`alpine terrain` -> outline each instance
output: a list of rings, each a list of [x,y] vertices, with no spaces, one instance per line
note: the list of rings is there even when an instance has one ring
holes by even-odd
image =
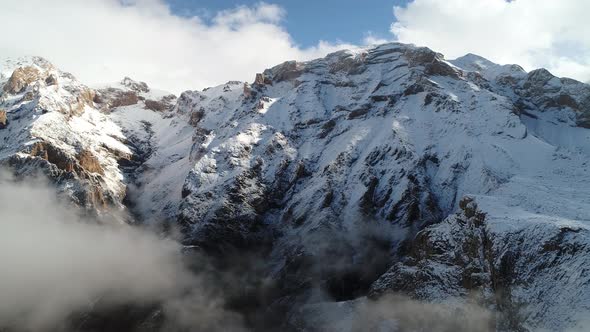
[[[308,62],[286,62],[255,75],[254,82],[232,82],[200,91],[187,91],[177,97],[128,78],[109,86],[89,87],[39,57],[9,60],[0,64],[0,162],[20,180],[43,174],[58,194],[98,219],[114,216],[121,223],[153,228],[159,234],[179,237],[189,264],[192,257],[206,256],[228,309],[244,318],[244,330],[261,331],[499,331],[581,331],[590,308],[590,86],[567,78],[557,78],[543,68],[527,72],[517,65],[498,65],[472,53],[452,61],[427,48],[391,43],[373,47],[342,51]],[[137,331],[162,331],[157,306],[126,318]],[[82,324],[76,330],[93,331],[100,329]],[[191,264],[197,273],[204,267]]]

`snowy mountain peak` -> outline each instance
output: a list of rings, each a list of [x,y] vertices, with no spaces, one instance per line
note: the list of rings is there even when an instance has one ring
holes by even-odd
[[[121,85],[126,87],[137,92],[142,92],[146,93],[150,91],[150,89],[146,83],[144,82],[140,82],[133,80],[129,77],[125,77],[120,83]]]
[[[521,66],[515,64],[501,65],[494,63],[480,56],[473,54],[468,54],[464,56],[450,61],[450,62],[464,70],[478,72],[488,80],[493,81],[502,76],[512,76],[519,77],[527,73]]]
[[[28,57],[12,58],[0,60],[0,74],[4,79],[11,76],[11,75],[17,68],[24,67],[34,67],[42,71],[53,70],[57,69],[47,60],[41,57],[35,56],[30,56]]]
[[[491,242],[488,272],[499,276],[507,247],[516,252],[520,241],[531,241],[526,232],[544,232],[548,238],[558,235],[561,225],[580,225],[579,220],[590,220],[587,207],[590,195],[584,174],[588,173],[590,136],[582,126],[587,108],[580,107],[584,102],[586,85],[536,71],[527,74],[518,66],[498,66],[473,55],[450,62],[430,49],[394,43],[366,49],[333,53],[324,58],[302,63],[287,62],[259,74],[252,85],[228,84],[200,92],[184,93],[177,106],[178,113],[187,115],[195,127],[189,169],[179,207],[179,220],[190,244],[207,248],[227,245],[248,246],[269,242],[274,243],[271,263],[281,284],[293,284],[293,269],[327,284],[325,291],[330,292],[330,280],[338,279],[339,268],[326,265],[318,276],[293,262],[283,262],[282,256],[313,260],[318,254],[316,246],[307,244],[333,237],[335,228],[342,234],[359,234],[367,221],[395,228],[395,237],[413,239],[417,232],[454,214],[466,194],[474,197],[485,220],[477,221],[486,228],[483,243]],[[415,291],[414,295],[437,300],[478,290],[486,294],[499,291],[498,280],[491,278],[476,282],[445,286],[436,281],[467,273],[468,266],[453,267],[451,272],[435,269],[425,260],[394,268],[376,282],[379,272],[355,281],[360,288],[372,287],[400,291]],[[547,284],[522,269],[522,275],[531,276],[525,284],[513,275],[502,275],[505,285],[515,290],[497,301],[534,301],[528,294],[545,291]],[[537,317],[536,324],[554,324],[555,317],[567,311],[569,304],[563,303],[549,311],[540,305],[527,308]],[[433,276],[416,289],[400,287],[391,273],[414,280],[417,275]],[[432,227],[448,236],[464,236],[462,227],[448,227],[446,222]],[[388,239],[395,257],[404,241]],[[361,271],[368,258],[359,258],[349,269]],[[355,294],[333,293],[336,300],[353,299]],[[494,297],[482,296],[484,304],[500,306]],[[575,296],[577,304],[589,290],[578,290]],[[362,244],[350,244],[353,252],[363,252]],[[534,250],[525,256],[549,259]],[[562,289],[576,288],[564,278]],[[536,222],[549,223],[540,227]]]
[[[123,90],[118,88],[92,89],[77,81],[71,74],[61,71],[39,56],[3,62],[3,77],[0,81],[0,109],[4,123],[0,132],[0,160],[14,168],[19,176],[32,175],[41,171],[55,180],[60,191],[77,203],[90,209],[107,210],[113,207],[121,210],[126,188],[120,163],[133,157],[133,151],[126,143],[126,138],[121,127],[112,121],[108,113],[116,107],[124,106],[122,100],[130,105],[162,111],[172,108],[175,97],[161,92],[147,93],[143,98],[144,91],[118,94]],[[126,91],[142,85],[125,79],[121,85]],[[110,98],[113,94],[121,99]]]
[[[563,330],[576,324],[572,312],[590,312],[588,278],[569,278],[566,272],[587,264],[590,200],[590,132],[590,86],[572,80],[555,77],[545,70],[526,72],[517,65],[498,65],[472,54],[450,61],[428,48],[394,43],[333,53],[321,59],[304,62],[288,61],[256,75],[252,84],[234,81],[200,91],[187,91],[178,98],[128,78],[116,84],[91,89],[40,60],[12,62],[10,72],[3,76],[0,121],[0,159],[22,176],[41,170],[54,181],[59,191],[81,205],[100,210],[126,209],[138,220],[180,226],[186,246],[218,255],[236,247],[245,253],[262,248],[264,275],[279,285],[268,300],[271,310],[285,311],[285,324],[303,328],[309,323],[301,312],[318,309],[316,293],[326,294],[321,307],[354,306],[372,296],[397,291],[434,302],[470,301],[499,312],[498,327],[512,329],[539,328]],[[543,297],[556,298],[550,306]]]

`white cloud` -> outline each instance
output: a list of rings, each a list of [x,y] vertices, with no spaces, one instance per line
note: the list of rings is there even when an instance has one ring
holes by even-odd
[[[262,3],[249,7],[241,6],[206,15],[190,17],[175,15],[162,0],[0,0],[0,19],[4,28],[0,38],[0,58],[28,55],[39,55],[47,58],[64,70],[72,72],[84,83],[94,84],[118,81],[124,76],[146,81],[152,86],[178,93],[187,89],[198,89],[232,80],[251,81],[255,73],[286,60],[309,60],[335,50],[354,46],[341,43],[320,42],[313,48],[300,48],[281,24],[287,13],[277,5]],[[558,75],[590,81],[590,23],[585,14],[590,11],[590,2],[585,0],[518,0],[510,2],[503,0],[414,0],[404,7],[394,7],[396,22],[391,29],[397,40],[428,46],[452,58],[469,52],[479,54],[499,63],[517,63],[528,69],[545,67]],[[368,32],[364,41],[367,45],[387,41]]]
[[[512,1],[496,0],[414,0],[404,7],[394,7],[394,12],[397,22],[392,25],[391,30],[400,42],[409,42],[426,46],[443,53],[449,58],[457,57],[470,52],[481,55],[499,63],[517,63],[528,69],[544,67],[561,76],[567,76],[586,81],[590,80],[590,21],[587,17],[590,12],[590,0],[518,0]]]
[[[197,331],[239,331],[239,316],[223,308],[223,300],[213,291],[219,286],[204,268],[198,272],[189,270],[185,263],[180,244],[143,229],[122,224],[105,216],[101,219],[102,224],[91,218],[82,217],[82,211],[55,196],[55,188],[43,183],[40,179],[28,179],[24,182],[15,182],[5,169],[0,169],[0,264],[1,268],[0,289],[0,330],[23,331],[71,331],[65,325],[73,313],[99,312],[127,304],[132,305],[161,304],[166,326],[162,331],[187,331],[186,325]],[[207,261],[193,254],[190,261],[197,266],[207,266]]]
[[[375,35],[372,31],[367,31],[369,32],[366,32],[362,42],[366,45],[377,45],[386,43],[390,42],[390,40]]]
[[[119,81],[124,75],[145,81],[155,87],[166,89],[176,93],[189,89],[198,89],[232,80],[252,80],[256,72],[287,60],[305,60],[320,56],[344,46],[321,42],[315,47],[304,49],[297,46],[280,23],[286,13],[276,5],[260,3],[252,7],[242,6],[216,13],[209,21],[199,17],[183,17],[174,15],[162,0],[0,0],[0,20],[4,29],[0,36],[0,58],[27,55],[39,55],[45,57],[64,70],[70,71],[87,84]]]

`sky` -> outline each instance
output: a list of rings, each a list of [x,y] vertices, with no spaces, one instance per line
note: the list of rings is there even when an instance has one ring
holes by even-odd
[[[590,20],[586,19],[590,8],[589,0],[407,0],[269,0],[263,2],[249,0],[0,0],[0,20],[7,29],[0,36],[0,58],[10,58],[27,55],[38,55],[46,58],[62,69],[71,72],[83,82],[91,85],[118,81],[125,76],[144,81],[153,87],[176,93],[225,83],[230,80],[252,81],[256,73],[288,60],[311,60],[337,50],[393,41],[427,46],[451,59],[473,52],[499,64],[516,63],[528,70],[543,67],[558,75],[590,82]]]
[[[358,44],[363,42],[367,35],[372,34],[381,38],[390,38],[390,25],[395,18],[393,14],[393,6],[402,6],[407,4],[408,0],[371,0],[367,1],[351,0],[283,0],[274,2],[284,8],[287,14],[282,24],[290,34],[296,43],[304,47],[314,46],[320,40],[333,41],[341,41]],[[216,11],[243,5],[251,6],[260,2],[255,0],[242,1],[236,0],[167,0],[173,12],[179,15],[192,16],[197,15],[209,17]]]

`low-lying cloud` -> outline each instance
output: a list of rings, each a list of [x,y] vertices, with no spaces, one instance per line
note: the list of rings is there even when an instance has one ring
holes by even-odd
[[[376,300],[361,298],[350,302],[330,303],[326,302],[306,305],[300,312],[302,316],[292,318],[302,325],[312,330],[331,332],[353,332],[374,331],[403,332],[407,331],[452,332],[491,332],[496,330],[496,314],[492,311],[485,308],[475,303],[469,303],[461,299],[454,301],[450,300],[444,303],[431,303],[417,300],[398,294],[388,294]]]
[[[153,233],[129,226],[112,223],[100,224],[81,216],[76,208],[58,200],[53,190],[39,183],[17,183],[3,174],[0,179],[0,329],[7,327],[27,331],[63,330],[72,314],[88,312],[124,305],[156,305],[170,321],[166,325],[201,327],[240,326],[240,316],[222,310],[223,301],[210,293],[203,279],[190,272],[185,266],[179,244],[171,240],[163,239]]]
[[[423,302],[398,295],[387,295],[376,301],[365,301],[358,306],[357,313],[359,319],[354,322],[351,331],[357,332],[373,330],[378,330],[407,331],[466,332],[474,331],[487,332],[495,331],[495,318],[492,312],[478,305],[465,303],[452,305],[448,304]]]
[[[242,294],[239,310],[258,309],[250,319],[267,320],[273,319],[261,304],[268,300],[274,301],[273,286],[267,275],[265,259],[241,253],[226,258],[232,267],[228,270],[216,270],[201,256],[185,252],[177,242],[161,237],[150,231],[102,218],[100,223],[93,219],[83,217],[79,209],[56,196],[54,189],[39,182],[17,182],[0,171],[0,331],[4,328],[26,332],[89,330],[84,324],[95,313],[106,312],[114,324],[123,324],[129,318],[134,329],[154,331],[246,331],[253,327],[247,324],[244,316],[227,308],[225,298]],[[444,305],[427,303],[396,295],[387,295],[372,301],[360,296],[367,293],[361,284],[378,276],[383,263],[388,261],[388,249],[392,239],[375,232],[377,228],[359,225],[353,233],[332,234],[325,244],[313,241],[304,243],[307,250],[324,259],[311,263],[319,265],[305,272],[312,279],[356,273],[359,281],[343,279],[342,289],[337,285],[333,293],[310,298],[306,303],[292,303],[297,310],[285,320],[296,326],[328,331],[364,331],[373,330],[396,331],[492,331],[495,320],[493,313],[475,304]],[[126,306],[148,309],[135,318],[128,316],[129,310],[115,311]],[[373,260],[370,256],[379,256],[385,261]],[[254,326],[266,326],[262,320]],[[334,298],[338,293],[345,298]],[[240,268],[240,262],[248,266]]]

